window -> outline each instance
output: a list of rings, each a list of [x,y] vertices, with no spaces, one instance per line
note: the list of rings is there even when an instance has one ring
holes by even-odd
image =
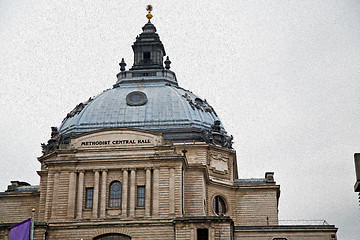
[[[93,206],[93,188],[86,188],[86,203],[85,207],[88,209],[91,209]]]
[[[137,189],[137,206],[140,207],[144,207],[145,205],[145,186],[138,186]]]
[[[109,207],[120,207],[121,205],[121,201],[122,193],[121,195],[122,187],[122,186],[120,182],[119,181],[115,181],[110,184],[109,199]]]
[[[146,60],[150,60],[150,52],[143,52],[143,59]]]
[[[131,237],[127,236],[127,235],[112,233],[108,234],[106,234],[99,236],[93,239],[96,240],[131,240]]]
[[[213,209],[215,213],[219,216],[221,216],[225,215],[226,211],[226,207],[225,200],[224,201],[223,197],[219,196],[215,196],[214,200],[213,201]]]
[[[208,240],[208,229],[197,229],[197,240]]]

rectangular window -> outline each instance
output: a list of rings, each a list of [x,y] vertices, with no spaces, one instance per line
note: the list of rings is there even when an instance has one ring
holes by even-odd
[[[146,60],[150,60],[150,52],[143,52],[143,59]]]
[[[200,240],[208,240],[208,229],[204,229],[206,228],[202,229],[197,229],[197,239]]]
[[[140,207],[144,207],[145,205],[145,186],[138,186],[137,189],[137,206]]]
[[[85,205],[87,209],[91,209],[93,206],[93,188],[86,188],[86,205]]]

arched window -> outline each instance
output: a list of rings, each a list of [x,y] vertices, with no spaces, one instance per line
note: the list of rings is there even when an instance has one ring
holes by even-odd
[[[121,182],[117,181],[115,181],[110,184],[109,195],[109,207],[120,207],[121,205],[121,201],[122,193],[121,195],[122,189],[122,187]]]
[[[94,238],[94,240],[131,240],[131,237],[127,236],[128,235],[118,234],[104,234],[106,235],[102,235]]]

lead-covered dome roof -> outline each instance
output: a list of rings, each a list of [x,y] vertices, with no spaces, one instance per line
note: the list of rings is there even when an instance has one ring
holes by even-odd
[[[202,100],[192,93],[175,85],[162,82],[148,84],[129,84],[105,91],[94,98],[79,106],[77,112],[70,113],[64,120],[59,129],[59,133],[65,135],[76,135],[87,132],[104,128],[116,128],[120,127],[144,129],[163,133],[164,138],[181,141],[186,141],[201,140],[200,134],[203,129],[211,129],[211,127],[218,118],[214,110],[207,102]],[[222,127],[221,131],[226,132]]]
[[[63,139],[96,130],[108,128],[133,128],[147,130],[163,134],[164,138],[178,142],[199,141],[218,143],[227,147],[231,147],[231,138],[227,134],[213,108],[204,100],[198,97],[191,92],[178,86],[175,73],[169,70],[171,62],[167,57],[164,68],[163,61],[165,50],[153,24],[149,21],[143,28],[143,32],[137,37],[133,46],[134,56],[134,63],[131,69],[126,72],[124,59],[120,64],[121,71],[117,76],[118,80],[111,89],[105,91],[95,97],[77,105],[64,119],[59,128],[57,134]]]

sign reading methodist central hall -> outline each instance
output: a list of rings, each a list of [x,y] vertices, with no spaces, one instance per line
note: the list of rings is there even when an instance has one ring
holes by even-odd
[[[110,141],[112,140],[98,141],[85,141],[81,142],[81,146],[85,146],[92,145],[90,146],[97,145],[115,145],[132,144],[144,144],[151,143],[151,140],[149,139],[137,139],[139,140],[131,139],[127,139],[125,140],[116,140]]]
[[[162,141],[162,135],[150,134],[144,131],[116,130],[118,131],[114,131],[100,132],[82,136],[78,138],[71,139],[71,146],[74,148],[86,148],[109,147],[130,147],[139,146],[137,147],[146,146],[154,146],[161,145]]]

